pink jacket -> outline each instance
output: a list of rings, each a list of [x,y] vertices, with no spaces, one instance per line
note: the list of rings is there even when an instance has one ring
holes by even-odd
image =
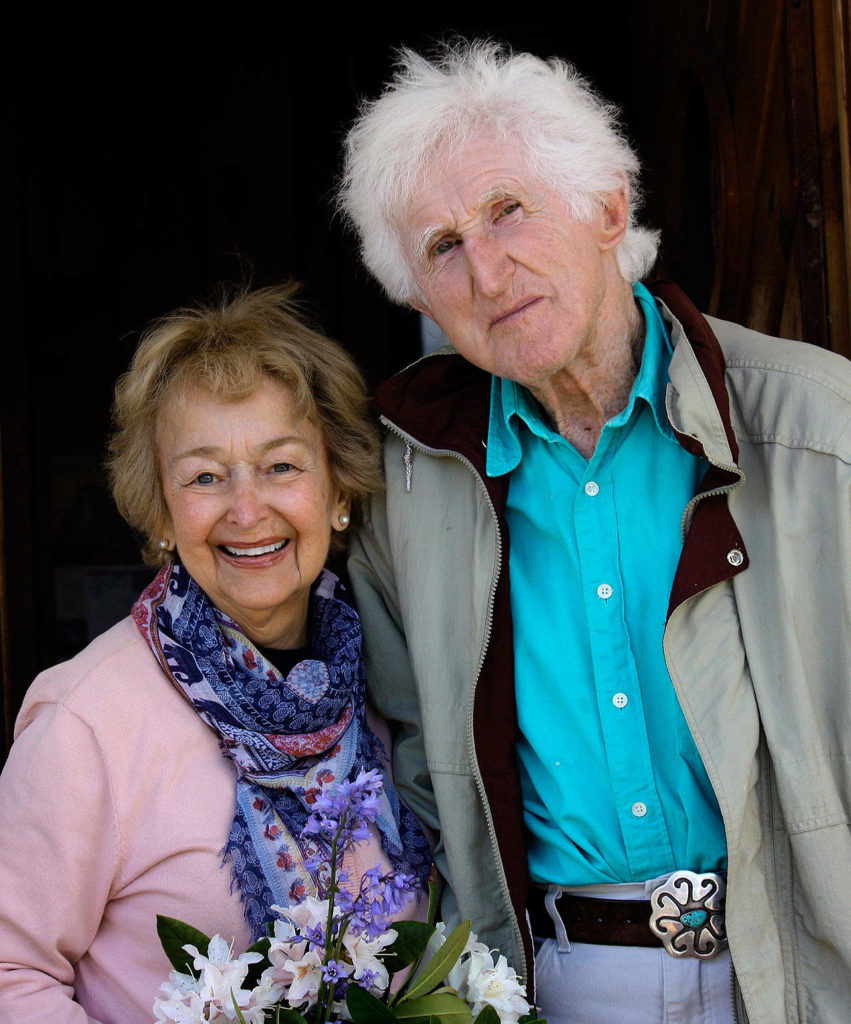
[[[40,674],[28,692],[16,723],[16,739],[0,779],[0,1024],[138,1024],[153,1021],[152,1004],[170,969],[156,933],[157,913],[179,918],[208,933],[224,934],[239,952],[251,944],[238,893],[231,891],[231,869],[221,866],[221,853],[232,823],[235,802],[234,767],[221,751],[217,737],[165,677],[129,617],[98,638],[74,659]],[[347,868],[354,879],[377,862],[387,863],[377,842],[360,846]]]

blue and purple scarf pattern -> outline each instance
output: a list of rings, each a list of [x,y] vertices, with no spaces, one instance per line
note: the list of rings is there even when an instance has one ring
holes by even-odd
[[[378,824],[384,850],[395,868],[415,875],[424,887],[431,863],[428,845],[416,818],[399,800],[386,771],[386,752],[366,721],[366,701],[360,621],[339,579],[324,569],[311,593],[309,632],[314,657],[296,664],[286,678],[259,653],[234,620],[217,609],[179,561],[164,566],[133,607],[133,618],[169,680],[187,697],[206,724],[215,730],[236,769],[236,808],[232,828],[223,852],[241,896],[245,915],[255,939],[266,934],[266,923],[274,919],[273,905],[286,906],[316,892],[322,875],[312,862],[326,860],[329,852],[316,837],[300,836],[322,783],[355,778],[360,770],[377,768],[386,776]]]

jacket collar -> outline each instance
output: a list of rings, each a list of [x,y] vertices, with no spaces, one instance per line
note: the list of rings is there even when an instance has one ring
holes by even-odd
[[[693,454],[704,455],[712,462],[733,470],[738,460],[738,445],[731,422],[728,391],[725,382],[725,358],[715,334],[705,319],[676,284],[666,281],[657,281],[649,289],[661,301],[663,317],[670,323],[674,351],[669,371],[671,382],[668,387],[666,406],[669,419],[681,444]]]
[[[459,451],[482,472],[490,409],[491,377],[448,347],[421,359],[382,384],[374,396],[374,410],[413,439],[430,448]],[[666,280],[648,284],[649,291],[663,303],[663,316],[670,323],[674,347],[667,398],[667,413],[680,443],[695,455],[702,455],[729,470],[734,470],[739,451],[730,417],[729,399],[724,379],[725,361],[719,342],[707,321],[677,285]],[[684,422],[687,411],[689,426],[686,430]]]
[[[457,452],[470,460],[479,475],[485,477],[485,456],[490,407],[491,376],[468,362],[448,346],[431,355],[424,357],[382,384],[373,397],[373,407],[382,418],[420,444],[433,449]]]
[[[749,561],[743,540],[730,513],[726,495],[744,482],[744,477],[737,465],[739,450],[731,420],[729,398],[725,382],[725,356],[708,322],[675,283],[657,280],[647,287],[663,304],[663,314],[671,324],[674,347],[666,405],[678,441],[694,455],[705,455],[711,463],[698,492],[687,508],[684,519],[685,544],[672,588],[668,616],[686,599],[747,569]],[[448,347],[413,364],[381,385],[374,398],[375,411],[389,424],[415,442],[429,448],[460,454],[471,463],[490,495],[500,517],[504,511],[509,477],[488,477],[485,471],[487,433],[490,408],[491,378]]]

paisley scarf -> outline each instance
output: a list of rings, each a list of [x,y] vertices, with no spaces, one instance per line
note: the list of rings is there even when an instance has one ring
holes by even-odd
[[[383,847],[395,869],[415,874],[424,886],[431,859],[426,839],[412,813],[401,803],[386,772],[383,745],[367,725],[360,622],[339,579],[324,569],[311,592],[309,632],[314,658],[297,663],[285,678],[260,653],[232,619],[217,609],[178,560],[164,567],[132,608],[134,620],[168,678],[194,706],[205,723],[218,732],[225,752],[236,766],[236,808],[231,831],[223,852],[241,896],[245,915],[255,939],[266,934],[265,924],[274,918],[273,905],[286,906],[316,892],[324,871],[311,862],[328,862],[329,849],[319,837],[300,837],[320,785],[335,780],[354,779],[360,770],[378,768],[385,777],[381,811],[377,822]]]

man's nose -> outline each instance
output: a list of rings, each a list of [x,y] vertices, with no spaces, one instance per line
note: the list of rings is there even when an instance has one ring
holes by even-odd
[[[490,297],[498,295],[504,291],[514,272],[514,264],[503,241],[485,233],[465,241],[465,252],[474,286],[480,294]]]

